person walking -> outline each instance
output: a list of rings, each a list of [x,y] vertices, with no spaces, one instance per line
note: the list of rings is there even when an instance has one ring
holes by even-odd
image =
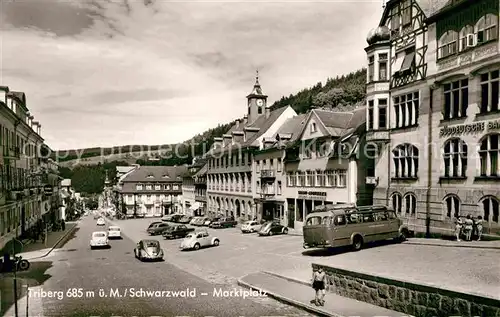
[[[466,241],[471,241],[471,237],[473,228],[473,223],[474,223],[470,214],[468,215],[467,216],[465,221],[464,232],[465,230]]]
[[[483,230],[483,226],[482,221],[483,223],[482,216],[478,216],[475,222],[476,231],[477,237],[477,241],[481,241],[481,238]]]
[[[460,235],[461,235],[464,223],[460,217],[457,217],[455,223],[455,231],[456,239],[457,241],[461,241],[460,239]]]
[[[312,281],[312,286],[315,291],[315,295],[314,304],[317,306],[324,306],[325,301],[324,300],[326,290],[325,289],[327,284],[326,279],[326,275],[322,268],[320,266],[317,270],[313,270]]]

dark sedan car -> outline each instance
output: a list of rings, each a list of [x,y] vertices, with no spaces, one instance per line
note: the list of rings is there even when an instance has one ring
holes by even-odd
[[[270,236],[280,234],[287,234],[288,232],[288,228],[278,223],[274,222],[266,222],[268,223],[264,223],[258,233],[261,236]]]
[[[164,253],[160,246],[159,240],[142,240],[137,243],[137,245],[134,249],[134,254],[136,258],[142,261],[149,260],[163,260]]]
[[[170,227],[170,225],[166,223],[162,222],[160,223],[158,223],[154,224],[147,229],[147,232],[151,235],[157,235],[161,234]]]

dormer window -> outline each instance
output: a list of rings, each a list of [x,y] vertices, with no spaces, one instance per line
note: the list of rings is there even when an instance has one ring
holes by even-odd
[[[165,175],[162,176],[162,178],[167,179],[171,178],[169,176],[165,174]]]
[[[444,58],[457,53],[458,47],[458,33],[455,31],[450,30],[444,34],[443,34],[439,40],[438,54],[438,58]]]
[[[391,26],[391,30],[394,31],[399,31],[400,25],[400,13],[399,6],[397,6],[392,9]]]
[[[152,190],[152,185],[146,185],[146,190]]]
[[[147,178],[150,179],[154,178],[154,176],[152,175],[148,175]]]
[[[311,133],[313,133],[317,132],[317,127],[315,122],[312,122],[310,127]]]
[[[476,25],[477,35],[477,43],[484,43],[498,38],[498,30],[497,26],[498,22],[498,17],[493,14],[488,14],[481,18]]]
[[[412,9],[411,0],[406,0],[400,5],[402,5],[401,10],[401,20],[403,27],[409,25],[411,25],[412,15]]]
[[[136,190],[142,190],[143,188],[142,184],[137,184],[136,186]]]

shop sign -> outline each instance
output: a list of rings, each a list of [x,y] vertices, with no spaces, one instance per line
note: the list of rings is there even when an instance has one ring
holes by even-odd
[[[473,133],[488,131],[500,130],[500,119],[495,121],[483,122],[479,122],[471,124],[467,124],[452,126],[447,126],[443,127],[440,131],[440,137],[456,136]]]
[[[326,192],[312,191],[298,191],[298,199],[307,199],[322,200],[326,200],[327,194]]]
[[[53,194],[53,186],[49,185],[45,185],[43,188],[44,194],[48,196]]]

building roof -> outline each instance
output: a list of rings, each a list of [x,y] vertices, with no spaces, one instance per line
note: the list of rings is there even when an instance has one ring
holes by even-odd
[[[432,16],[453,2],[453,0],[414,0],[420,8],[424,14],[427,19]],[[386,6],[379,25],[383,25],[389,13],[392,8],[392,4],[398,3],[402,0],[390,0]]]
[[[187,166],[140,166],[125,177],[122,181],[123,183],[140,182],[178,182],[182,181],[183,176],[188,173]]]
[[[278,139],[278,135],[287,135],[291,138],[286,142],[290,143],[294,142],[299,139],[305,127],[306,122],[309,115],[309,113],[301,114],[291,118],[287,119],[284,123],[278,130],[274,137],[274,138]]]
[[[258,146],[257,140],[270,128],[283,113],[288,107],[281,107],[270,112],[269,118],[266,118],[265,114],[258,117],[253,123],[247,124],[237,123],[230,128],[226,134],[231,134],[231,132],[240,131],[244,131],[244,128],[255,128],[260,130],[250,138],[238,146],[238,148],[245,147]],[[209,152],[210,154],[214,154],[229,150],[231,149],[231,145],[224,147],[220,147],[212,148]]]
[[[350,111],[346,112],[342,112],[322,110],[318,109],[312,110],[319,118],[326,128],[331,137],[340,137],[346,134],[351,133],[355,130],[362,124],[366,121],[366,107],[360,107]]]
[[[194,174],[194,177],[198,177],[203,176],[205,175],[208,169],[208,165],[206,163],[198,172]]]

